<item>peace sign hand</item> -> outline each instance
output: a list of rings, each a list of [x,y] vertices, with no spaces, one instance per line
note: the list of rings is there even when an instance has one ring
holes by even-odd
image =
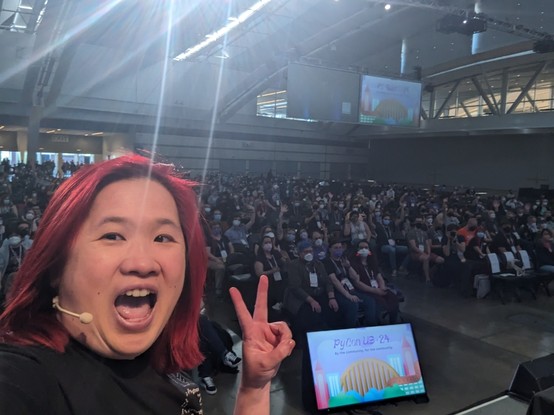
[[[295,345],[290,329],[285,322],[268,323],[267,308],[268,278],[263,274],[259,281],[256,302],[253,316],[251,316],[245,305],[240,292],[234,287],[229,290],[243,334],[243,370],[241,384],[241,389],[248,388],[260,389],[266,387],[277,373],[281,362],[292,353]]]

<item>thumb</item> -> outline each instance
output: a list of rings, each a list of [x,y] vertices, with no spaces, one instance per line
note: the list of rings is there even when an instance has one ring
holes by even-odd
[[[293,339],[285,339],[280,342],[270,354],[269,359],[270,360],[274,361],[279,363],[287,357],[290,356],[296,344]]]

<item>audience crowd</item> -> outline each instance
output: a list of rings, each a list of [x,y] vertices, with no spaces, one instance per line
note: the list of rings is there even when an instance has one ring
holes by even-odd
[[[271,319],[288,319],[300,341],[307,331],[393,323],[399,320],[399,303],[403,300],[402,293],[392,284],[399,275],[419,276],[422,282],[441,287],[453,287],[463,296],[475,295],[474,276],[480,274],[490,274],[489,254],[511,252],[516,260],[524,250],[537,271],[554,274],[552,201],[544,194],[532,199],[519,198],[514,192],[483,193],[471,188],[436,186],[425,188],[397,184],[385,185],[369,181],[320,180],[275,176],[270,173],[257,176],[210,173],[198,188],[209,259],[209,268],[216,296],[221,297],[236,273],[249,274],[255,279],[264,273],[270,280],[268,310]],[[45,163],[34,168],[22,163],[12,167],[5,159],[0,168],[0,266],[1,272],[0,301],[7,290],[32,241],[49,198],[63,179],[53,177],[54,163]],[[216,354],[229,366],[235,368],[238,359],[230,350],[220,347]],[[215,388],[208,372],[202,375],[213,384],[204,387],[214,393]],[[68,175],[75,170],[67,167]]]

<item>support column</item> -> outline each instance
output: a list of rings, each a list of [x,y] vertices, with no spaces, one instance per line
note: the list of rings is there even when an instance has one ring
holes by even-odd
[[[43,108],[40,106],[32,106],[30,111],[29,122],[27,132],[27,145],[25,149],[20,148],[20,152],[21,150],[27,151],[27,164],[28,162],[33,170],[35,168],[36,160],[36,154],[39,149],[39,145],[40,123],[42,118]]]

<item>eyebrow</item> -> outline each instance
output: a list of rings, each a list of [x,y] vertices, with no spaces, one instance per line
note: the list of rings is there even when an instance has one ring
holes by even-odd
[[[117,216],[108,216],[103,218],[96,226],[101,226],[105,224],[115,223],[118,224],[125,224],[130,222],[130,220],[123,217]],[[153,222],[160,226],[168,225],[180,230],[182,228],[174,221],[168,218],[158,218]]]

